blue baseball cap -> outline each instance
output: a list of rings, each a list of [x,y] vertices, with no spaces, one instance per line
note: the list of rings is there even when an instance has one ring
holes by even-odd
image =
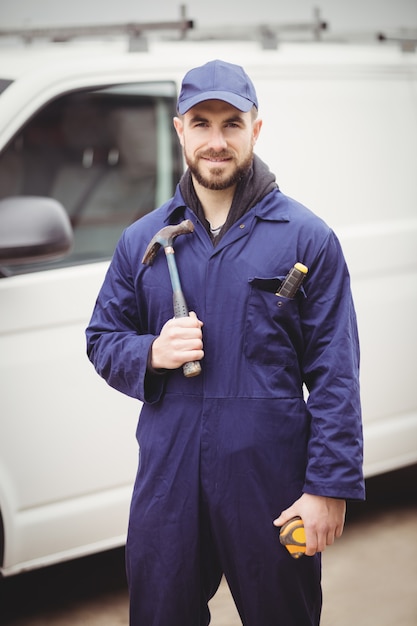
[[[184,77],[177,105],[178,112],[182,115],[194,106],[204,101],[216,99],[224,101],[243,112],[249,112],[254,105],[258,109],[258,103],[255,89],[251,80],[242,67],[237,65],[218,60],[213,60],[204,65],[190,70]]]

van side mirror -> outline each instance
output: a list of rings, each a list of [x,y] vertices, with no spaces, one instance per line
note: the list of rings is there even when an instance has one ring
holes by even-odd
[[[10,265],[54,259],[65,256],[71,249],[73,242],[73,232],[68,216],[62,205],[53,198],[34,196],[15,196],[0,200],[0,264]]]

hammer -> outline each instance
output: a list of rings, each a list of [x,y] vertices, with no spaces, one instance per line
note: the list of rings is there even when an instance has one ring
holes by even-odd
[[[194,226],[191,220],[184,220],[180,224],[167,226],[157,232],[148,245],[142,260],[142,264],[152,265],[160,247],[162,246],[165,252],[173,291],[173,298],[174,316],[177,318],[188,317],[189,313],[188,309],[182,289],[174,254],[173,242],[176,237],[183,234],[191,234],[194,230]],[[184,363],[183,368],[184,376],[191,377],[199,375],[201,371],[201,364],[197,361]]]

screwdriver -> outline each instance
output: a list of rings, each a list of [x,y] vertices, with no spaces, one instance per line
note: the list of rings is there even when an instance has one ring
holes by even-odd
[[[294,298],[306,275],[308,271],[308,268],[298,261],[289,272],[278,290],[275,295],[284,297],[289,298]]]

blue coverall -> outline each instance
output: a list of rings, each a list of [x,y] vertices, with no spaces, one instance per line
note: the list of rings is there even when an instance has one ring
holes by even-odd
[[[294,560],[280,544],[273,520],[304,493],[347,499],[363,499],[362,440],[358,378],[359,356],[356,319],[351,296],[349,275],[338,240],[332,230],[314,214],[276,188],[231,227],[216,247],[177,189],[173,199],[127,228],[118,244],[87,331],[89,357],[102,377],[113,387],[144,402],[138,423],[139,465],[131,506],[127,550],[132,626],[199,626],[209,624],[208,604],[224,572],[244,626],[304,626],[318,624],[321,606],[320,555]],[[187,380],[180,369],[157,374],[146,371],[150,346],[166,321],[173,316],[172,293],[165,255],[161,249],[151,267],[141,263],[146,247],[159,228],[190,218],[196,230],[175,240],[175,254],[188,307],[203,321],[204,356],[201,375]],[[278,285],[296,261],[309,267],[307,280],[292,301],[275,295]],[[303,383],[310,392],[304,399]]]

